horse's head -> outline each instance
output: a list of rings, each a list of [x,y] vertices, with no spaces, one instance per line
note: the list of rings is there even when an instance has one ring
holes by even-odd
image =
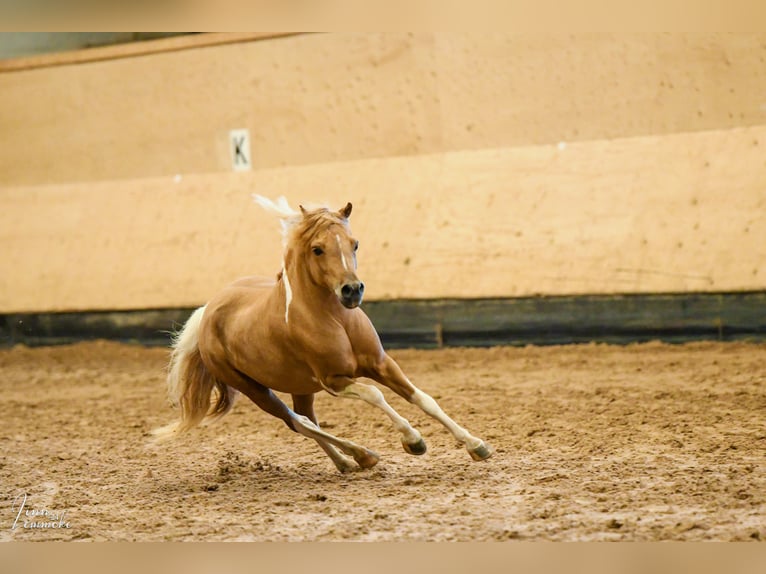
[[[274,201],[253,193],[253,199],[262,207],[281,219],[285,249],[283,273],[298,272],[314,285],[335,294],[339,300],[346,308],[353,309],[361,304],[364,292],[364,285],[356,275],[356,254],[358,243],[351,234],[348,221],[352,208],[351,202],[337,212],[324,207],[308,209],[301,206],[299,212],[292,209],[283,196]]]
[[[358,241],[352,236],[348,221],[353,206],[349,202],[345,207],[336,212],[323,208],[309,210],[301,206],[301,220],[296,229],[291,246],[298,259],[305,267],[312,282],[333,292],[346,308],[353,309],[361,304],[364,292],[364,285],[356,275]]]

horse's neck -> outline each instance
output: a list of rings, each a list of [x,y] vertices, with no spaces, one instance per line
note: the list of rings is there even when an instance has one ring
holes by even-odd
[[[295,313],[310,314],[312,318],[318,319],[329,316],[339,319],[345,309],[340,303],[335,293],[314,283],[303,265],[295,265],[295,261],[288,261],[282,271],[279,287],[289,306],[289,313]]]

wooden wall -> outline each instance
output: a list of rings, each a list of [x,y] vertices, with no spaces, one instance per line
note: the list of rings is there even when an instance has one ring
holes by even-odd
[[[361,242],[360,271],[372,299],[628,293],[714,292],[764,289],[766,245],[766,36],[690,35],[508,37],[431,35],[308,35],[196,48],[129,58],[0,73],[0,312],[21,312],[195,306],[232,278],[249,273],[275,273],[281,257],[277,223],[249,201],[252,192],[298,201],[354,202],[352,225]],[[229,129],[249,128],[254,172],[232,173],[228,145]]]

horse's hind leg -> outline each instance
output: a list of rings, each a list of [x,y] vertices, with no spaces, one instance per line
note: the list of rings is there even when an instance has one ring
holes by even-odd
[[[323,442],[335,447],[344,453],[352,457],[361,468],[370,468],[376,464],[379,458],[377,454],[350,441],[336,437],[323,431],[312,421],[306,416],[295,413],[268,388],[249,378],[248,384],[240,390],[264,411],[282,420],[292,430],[315,440],[319,443]]]
[[[435,400],[412,384],[392,358],[386,355],[384,360],[373,375],[373,379],[389,388],[413,404],[421,408],[424,412],[440,422],[449,430],[458,441],[464,445],[473,459],[478,461],[489,458],[495,452],[487,443],[472,435],[448,416],[444,412]]]
[[[330,377],[327,383],[339,397],[344,397],[360,399],[384,411],[387,416],[391,419],[395,427],[402,435],[402,444],[406,452],[415,455],[422,455],[427,451],[426,444],[417,430],[403,417],[387,403],[383,394],[378,388],[371,385],[356,382],[352,379],[345,377]]]
[[[326,441],[317,439],[317,443],[327,454],[340,472],[347,472],[356,468],[354,461],[347,457]],[[314,394],[306,395],[292,395],[294,411],[298,414],[306,417],[319,428],[318,420],[314,411]]]

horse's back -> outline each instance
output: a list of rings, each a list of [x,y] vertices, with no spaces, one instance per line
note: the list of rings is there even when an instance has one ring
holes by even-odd
[[[238,279],[224,288],[208,301],[202,323],[203,333],[225,345],[227,337],[237,332],[236,325],[252,321],[252,317],[262,317],[263,311],[267,306],[267,300],[275,284],[275,280],[267,277],[257,276],[249,276]]]
[[[246,276],[248,277],[243,277],[229,284],[225,289],[235,288],[254,289],[265,290],[273,287],[276,283],[275,279],[263,276]]]

